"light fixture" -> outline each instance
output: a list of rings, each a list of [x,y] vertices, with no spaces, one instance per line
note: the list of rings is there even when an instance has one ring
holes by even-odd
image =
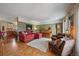
[[[37,30],[36,26],[35,25],[34,30]]]

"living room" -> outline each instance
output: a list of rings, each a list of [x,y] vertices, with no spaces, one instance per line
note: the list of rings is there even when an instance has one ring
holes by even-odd
[[[77,8],[75,6],[78,4],[70,3],[66,3],[68,4],[62,3],[58,3],[52,4],[54,3],[49,3],[43,4],[45,3],[41,3],[31,4],[33,3],[26,4],[28,3],[22,4],[10,4],[2,3],[4,4],[0,4],[0,17],[1,15],[0,20],[0,47],[1,45],[0,54],[2,56],[61,56],[65,55],[67,56],[71,56],[75,55],[75,47],[74,49],[75,45],[76,32],[77,28],[76,30],[76,25],[75,25],[76,23],[74,17],[75,19],[75,11],[73,11]],[[66,35],[69,39],[69,41],[65,42],[65,39],[63,42],[63,39]],[[62,39],[62,44],[60,40]],[[12,10],[7,10],[10,9]],[[68,47],[70,48],[67,48]]]

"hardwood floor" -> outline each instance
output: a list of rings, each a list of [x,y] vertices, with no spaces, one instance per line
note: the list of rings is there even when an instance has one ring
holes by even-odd
[[[17,42],[13,42],[13,40],[10,41],[6,43],[3,43],[8,40],[4,40],[6,41],[1,42],[3,41],[0,41],[0,55],[3,56],[1,55],[6,56],[54,56],[56,54],[49,52],[51,51],[48,51],[45,53],[35,48],[31,47],[27,45],[25,44],[27,43],[23,43],[19,41]]]

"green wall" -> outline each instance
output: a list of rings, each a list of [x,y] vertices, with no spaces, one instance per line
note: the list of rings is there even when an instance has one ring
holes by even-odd
[[[22,22],[18,22],[18,26],[16,27],[18,27],[18,31],[26,31],[26,26],[28,25],[32,25],[33,28],[33,25],[31,24],[26,23]]]
[[[33,27],[36,26],[37,30],[40,31],[46,29],[48,29],[48,27],[51,27],[52,33],[54,36],[56,33],[56,24],[50,24],[38,25],[34,25],[30,24],[32,25],[32,28],[34,31]],[[18,22],[18,31],[26,31],[26,25],[27,23],[22,22]]]
[[[55,35],[56,35],[56,24],[51,24],[52,34]]]
[[[36,26],[39,31],[46,29],[48,29],[48,27],[51,27],[52,33],[54,35],[56,35],[56,24],[46,24],[42,25],[38,25]]]
[[[18,22],[18,26],[16,27],[18,27],[18,31],[25,31],[26,29],[26,23],[20,22]]]

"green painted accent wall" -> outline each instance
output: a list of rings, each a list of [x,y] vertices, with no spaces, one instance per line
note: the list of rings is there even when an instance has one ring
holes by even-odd
[[[42,25],[38,25],[36,26],[39,31],[46,29],[48,29],[48,27],[51,27],[52,33],[54,35],[56,35],[56,24],[46,24]]]
[[[52,34],[55,35],[56,35],[56,24],[51,24]]]
[[[18,31],[25,31],[26,29],[26,23],[20,22],[18,22]]]
[[[33,26],[34,27],[35,26],[40,33],[41,30],[48,29],[48,27],[51,27],[52,33],[54,36],[56,33],[56,24],[50,24],[38,25],[32,25],[31,23],[33,32],[34,30]],[[26,24],[27,24],[29,23],[19,22],[18,23],[18,31],[26,31]]]
[[[33,28],[33,25],[28,23],[20,22],[18,22],[18,26],[16,27],[18,27],[18,31],[26,31],[26,26],[28,25],[32,25]]]

